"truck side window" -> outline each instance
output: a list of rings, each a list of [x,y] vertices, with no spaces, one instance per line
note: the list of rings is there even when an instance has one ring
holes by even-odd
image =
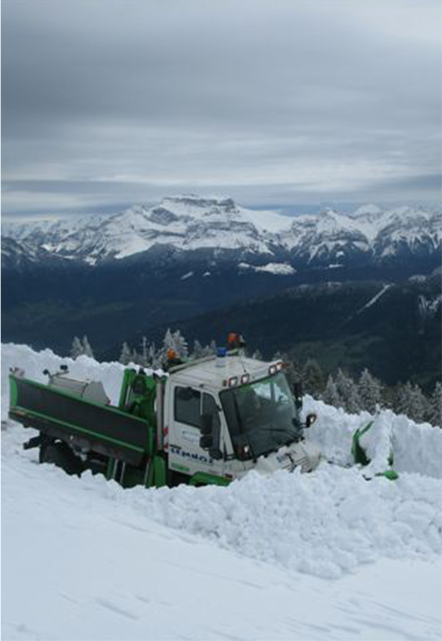
[[[175,389],[174,410],[174,417],[176,421],[200,428],[201,402],[201,393],[198,391],[191,388],[178,387]]]

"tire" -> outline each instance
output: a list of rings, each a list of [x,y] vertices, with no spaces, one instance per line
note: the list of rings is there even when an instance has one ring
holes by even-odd
[[[43,445],[40,448],[39,462],[53,464],[62,469],[69,475],[80,475],[83,470],[83,465],[81,459],[75,455],[71,449],[66,443],[58,441],[59,442],[50,442],[49,444]]]
[[[190,476],[179,472],[168,469],[167,474],[168,474],[167,481],[167,485],[170,487],[175,487],[182,484],[188,484],[189,482]]]

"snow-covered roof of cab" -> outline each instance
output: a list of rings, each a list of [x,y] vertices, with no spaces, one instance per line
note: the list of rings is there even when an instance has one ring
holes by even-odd
[[[235,354],[220,358],[215,358],[187,364],[169,372],[175,381],[191,386],[199,387],[204,386],[220,388],[228,386],[228,381],[236,376],[238,380],[236,384],[241,384],[243,375],[248,375],[250,381],[257,380],[268,376],[270,367],[276,363],[270,363],[248,358]]]

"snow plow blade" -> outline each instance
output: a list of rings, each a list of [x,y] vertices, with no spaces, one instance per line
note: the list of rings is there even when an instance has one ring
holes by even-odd
[[[33,381],[11,375],[10,380],[11,399],[9,417],[27,427],[35,428],[45,435],[81,445],[82,437],[98,452],[138,466],[147,455],[148,426],[144,419],[129,415],[114,407],[93,403]]]

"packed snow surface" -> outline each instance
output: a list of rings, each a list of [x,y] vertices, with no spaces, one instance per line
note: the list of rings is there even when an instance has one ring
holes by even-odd
[[[3,637],[9,639],[278,639],[442,639],[440,601],[442,597],[441,558],[442,544],[442,430],[384,411],[375,417],[365,414],[351,416],[307,397],[304,411],[317,411],[319,419],[307,434],[336,465],[325,462],[312,474],[278,472],[268,477],[253,473],[225,488],[126,489],[85,472],[79,480],[50,465],[38,466],[36,450],[23,451],[20,444],[33,433],[10,423],[3,432],[2,463],[3,563]],[[43,368],[54,370],[66,362],[73,376],[101,380],[113,402],[117,401],[123,366],[117,363],[98,364],[90,358],[62,359],[48,350],[38,353],[25,346],[2,346],[2,420],[7,420],[9,366],[25,368],[27,377],[44,381]],[[349,468],[352,432],[369,420],[375,421],[365,444],[372,459],[371,469]],[[395,483],[373,475],[383,468],[392,450],[400,477]]]

